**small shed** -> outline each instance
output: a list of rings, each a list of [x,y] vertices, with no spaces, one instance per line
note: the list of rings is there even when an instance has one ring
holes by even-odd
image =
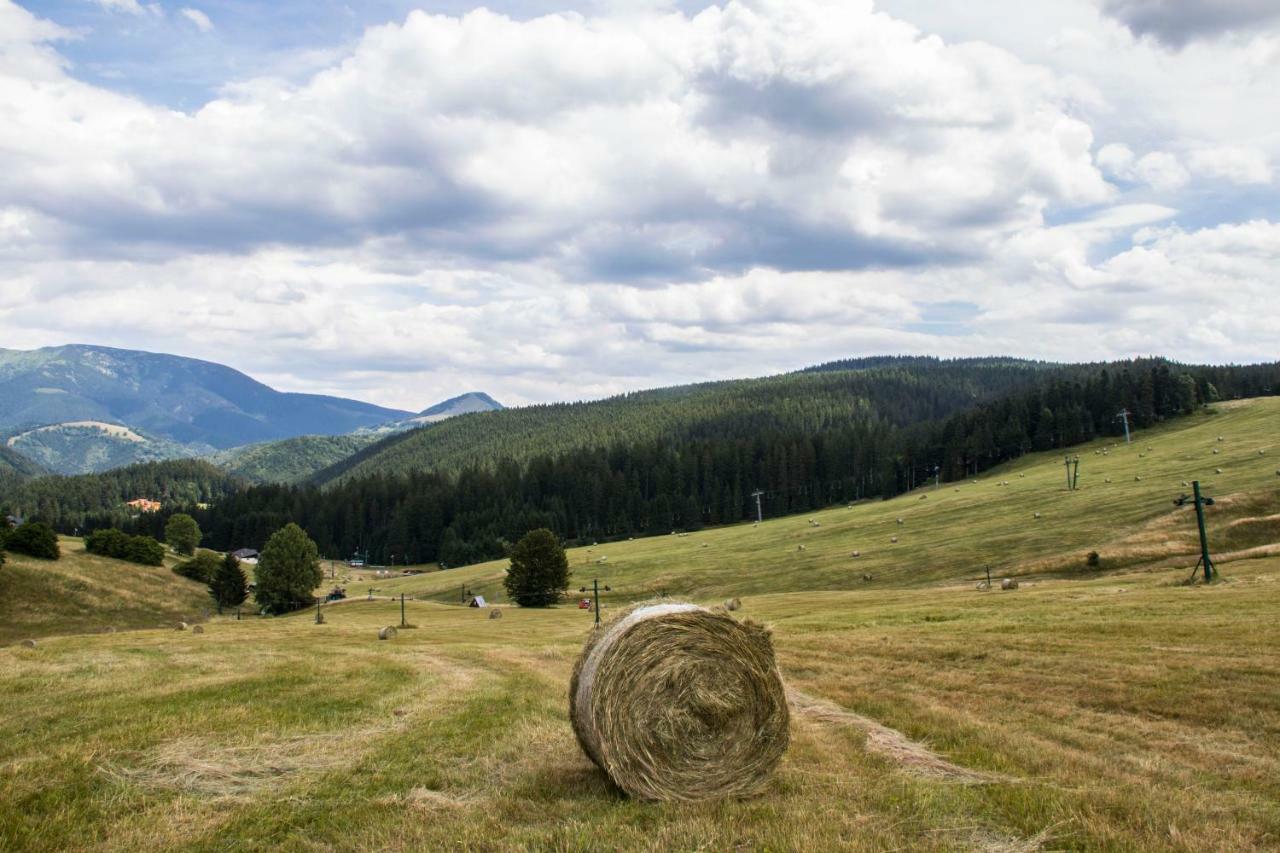
[[[484,608],[488,606],[483,596],[478,596],[478,595],[470,598],[467,606],[475,608]]]
[[[257,563],[260,555],[257,550],[248,548],[242,548],[232,552],[232,555],[239,561],[244,563],[253,564]]]

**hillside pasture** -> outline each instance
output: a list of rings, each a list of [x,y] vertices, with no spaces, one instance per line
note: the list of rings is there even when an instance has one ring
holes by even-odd
[[[0,847],[7,849],[731,849],[1042,849],[1245,850],[1280,845],[1280,662],[1273,653],[1280,640],[1280,558],[1238,563],[1226,582],[1210,588],[1180,586],[1181,570],[1033,581],[1015,592],[978,592],[970,586],[774,594],[744,597],[744,615],[773,624],[781,667],[795,701],[792,748],[763,797],[741,802],[669,806],[627,800],[580,754],[564,708],[570,665],[591,624],[591,614],[567,606],[534,612],[509,607],[500,621],[481,610],[423,602],[407,604],[411,628],[380,642],[377,629],[400,622],[398,603],[358,601],[328,609],[322,626],[305,613],[284,619],[212,620],[203,635],[168,630],[49,639],[34,649],[0,648],[0,685],[9,706],[0,727]]]
[[[174,574],[171,569],[178,559],[168,556],[164,567],[146,566],[87,553],[79,538],[59,537],[62,558],[52,562],[14,553],[6,554],[6,565],[0,569],[0,646],[49,636],[156,627],[179,621],[196,621],[209,611],[212,605],[205,586]]]

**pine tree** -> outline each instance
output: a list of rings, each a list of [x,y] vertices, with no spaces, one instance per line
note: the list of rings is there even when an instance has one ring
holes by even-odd
[[[544,527],[527,533],[512,549],[509,568],[504,583],[508,596],[522,607],[545,607],[559,600],[567,589],[569,578],[568,562],[563,547],[553,532]]]
[[[209,582],[210,594],[217,604],[220,614],[224,608],[237,607],[247,599],[247,580],[238,560],[232,553],[228,553],[220,563]]]
[[[302,528],[291,522],[271,536],[261,553],[256,573],[257,588],[255,594],[256,601],[270,613],[286,613],[312,605],[314,591],[324,578],[319,562],[317,546]]]

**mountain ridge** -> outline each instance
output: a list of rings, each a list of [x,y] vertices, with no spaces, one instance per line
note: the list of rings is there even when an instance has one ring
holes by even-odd
[[[340,435],[413,415],[409,412],[333,396],[278,391],[227,365],[175,355],[80,344],[27,350],[0,349],[0,438],[14,438],[13,449],[22,452],[24,443],[39,439],[44,447],[33,455],[46,467],[65,473],[79,473],[151,458],[193,456],[258,442],[309,434]],[[127,428],[149,440],[139,442],[127,436],[85,433],[85,422]]]

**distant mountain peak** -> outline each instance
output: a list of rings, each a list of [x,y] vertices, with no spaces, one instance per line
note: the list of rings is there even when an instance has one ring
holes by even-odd
[[[483,411],[501,410],[505,407],[485,392],[477,391],[470,391],[438,403],[418,413],[417,418],[437,418],[442,415],[449,417],[459,414]]]

